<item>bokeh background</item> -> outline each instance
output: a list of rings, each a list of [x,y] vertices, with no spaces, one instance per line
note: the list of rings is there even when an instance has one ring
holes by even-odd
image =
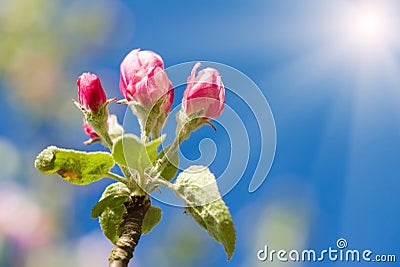
[[[204,60],[215,61],[234,67],[247,75],[259,86],[269,103],[274,114],[278,139],[274,164],[264,184],[254,193],[248,193],[248,186],[256,167],[259,152],[251,154],[248,166],[236,187],[224,197],[232,213],[238,236],[236,251],[232,260],[228,262],[221,246],[206,235],[182,209],[158,203],[164,209],[164,216],[160,224],[147,236],[142,237],[131,266],[344,266],[341,262],[299,263],[259,262],[255,253],[266,245],[274,249],[323,249],[336,246],[336,239],[345,238],[352,249],[369,249],[378,254],[396,254],[399,261],[400,221],[400,174],[400,27],[400,5],[398,1],[317,0],[253,1],[189,1],[55,0],[1,0],[0,8],[0,266],[20,267],[53,266],[106,266],[106,259],[112,246],[102,234],[97,221],[90,218],[90,210],[110,180],[104,180],[86,187],[73,186],[54,176],[41,175],[33,166],[34,156],[49,144],[84,150],[104,149],[99,145],[85,146],[81,143],[87,138],[81,129],[82,116],[70,100],[76,97],[76,79],[83,71],[91,71],[100,76],[108,96],[121,98],[118,87],[120,62],[132,48],[152,49],[163,56],[166,67],[187,61]],[[181,150],[189,158],[199,158],[198,142],[205,137],[213,138],[216,144],[224,142],[225,135],[208,129],[199,131]],[[242,103],[231,103],[227,103],[235,109],[252,132],[251,110]],[[124,116],[126,107],[112,105],[111,112]],[[212,165],[212,171],[218,174],[226,163]],[[399,263],[370,263],[368,265],[395,266]],[[227,151],[219,149],[216,158],[223,158]],[[344,263],[348,266],[360,266],[360,263]]]

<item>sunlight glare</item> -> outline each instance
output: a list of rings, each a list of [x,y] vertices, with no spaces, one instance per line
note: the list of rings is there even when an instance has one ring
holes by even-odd
[[[344,46],[356,53],[364,53],[373,54],[387,49],[392,45],[395,27],[394,17],[389,8],[381,2],[378,2],[374,4],[370,3],[365,5],[349,5],[342,13],[338,19],[341,23],[338,37],[343,46]]]
[[[376,14],[370,13],[360,14],[355,18],[354,24],[351,30],[354,31],[354,35],[359,39],[366,42],[372,42],[375,40],[385,38],[384,34],[386,27],[384,18],[380,17]]]

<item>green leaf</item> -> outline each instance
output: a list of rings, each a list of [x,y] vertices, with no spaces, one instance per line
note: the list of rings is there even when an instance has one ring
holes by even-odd
[[[171,157],[167,159],[168,161],[166,166],[162,172],[161,173],[161,177],[166,180],[169,181],[171,181],[175,176],[178,170],[179,163],[179,159],[178,152],[175,152]],[[164,155],[166,150],[167,152],[170,146],[168,146],[163,150],[161,151],[158,157],[160,160]]]
[[[104,234],[111,242],[115,244],[119,238],[120,232],[120,225],[122,221],[123,216],[126,211],[125,203],[130,201],[130,195],[129,190],[124,183],[117,182],[110,185],[106,188],[101,197],[98,203],[93,207],[91,215],[94,218],[99,217],[100,225]]]
[[[155,161],[157,157],[157,148],[165,138],[165,134],[146,145],[136,136],[132,134],[126,134],[116,140],[115,145],[114,143],[112,154],[116,162],[122,165],[139,171],[143,171],[147,168],[152,166]]]
[[[102,195],[100,199],[101,200],[109,196],[117,194],[130,194],[130,191],[128,187],[123,183],[119,182],[115,182],[107,186]]]
[[[186,210],[209,234],[212,237],[218,242],[222,244],[228,256],[228,261],[232,256],[235,248],[236,236],[234,225],[228,209],[224,202],[221,198],[214,175],[205,166],[191,166],[179,175],[174,183],[177,187],[176,195],[184,200],[186,204]]]
[[[96,203],[94,207],[92,208],[91,215],[92,218],[96,218],[100,216],[107,207],[117,206],[129,201],[130,199],[129,194],[119,194],[115,193],[115,194],[110,195]]]
[[[124,204],[110,207],[106,207],[104,211],[102,213],[99,218],[100,225],[105,236],[114,244],[118,241],[119,236],[121,233],[120,225],[122,221],[123,216],[126,211],[126,208]]]
[[[153,165],[154,164],[157,158],[158,150],[158,148],[165,138],[166,136],[164,133],[163,135],[156,139],[151,141],[151,142],[146,145],[146,150],[150,159]]]
[[[103,178],[115,164],[113,157],[109,153],[101,152],[85,152],[59,148],[54,146],[50,146],[43,150],[36,158],[35,163],[35,167],[43,173],[46,174],[51,174],[56,173],[64,179],[72,184],[83,185],[90,184]]]
[[[160,221],[162,216],[162,212],[160,208],[156,206],[151,206],[147,212],[146,213],[144,219],[142,223],[142,234],[148,234]]]

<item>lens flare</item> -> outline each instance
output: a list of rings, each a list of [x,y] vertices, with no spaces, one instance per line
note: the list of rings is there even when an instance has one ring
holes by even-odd
[[[341,10],[340,14],[337,15],[336,21],[339,21],[339,26],[337,40],[344,46],[354,52],[372,55],[377,51],[386,50],[392,46],[394,42],[395,31],[396,27],[395,17],[390,8],[382,3],[370,3],[372,2],[361,5],[360,3],[347,6]]]

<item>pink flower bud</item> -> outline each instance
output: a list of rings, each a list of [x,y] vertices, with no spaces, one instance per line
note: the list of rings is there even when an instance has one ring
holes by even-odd
[[[84,118],[83,119],[83,123],[82,127],[84,131],[91,139],[95,139],[99,138],[99,135],[94,131],[93,127],[88,124]]]
[[[84,73],[77,79],[78,93],[78,100],[81,106],[86,109],[96,114],[97,114],[100,109],[105,103],[107,99],[99,78],[94,74],[88,73]]]
[[[117,138],[122,135],[124,131],[122,126],[118,124],[117,116],[114,114],[109,114],[108,117],[107,123],[108,131],[108,135],[109,133],[111,139],[113,140]],[[83,142],[86,144],[90,144],[97,141],[100,141],[100,137],[93,128],[93,127],[88,124],[85,119],[84,117],[82,127],[84,131],[90,138],[90,140]]]
[[[164,71],[164,63],[159,55],[151,51],[141,51],[137,49],[130,52],[121,63],[120,70],[120,89],[123,96],[129,101],[134,101],[139,103],[148,109],[150,109],[161,97],[166,96],[166,100],[162,109],[167,113],[170,109],[173,101],[174,93],[172,84]]]
[[[216,69],[210,68],[203,69],[196,74],[197,69],[200,67],[201,63],[196,63],[192,70],[191,74],[187,80],[187,87],[184,93],[182,104],[184,111],[187,115],[194,113],[201,112],[205,119],[212,119],[220,116],[224,108],[225,96],[225,89],[220,74]]]

